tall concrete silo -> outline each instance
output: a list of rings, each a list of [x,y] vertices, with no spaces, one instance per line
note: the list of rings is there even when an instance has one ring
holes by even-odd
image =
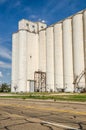
[[[77,14],[74,16],[73,17],[73,45],[74,59],[74,78],[79,77],[80,74],[84,71],[85,67],[84,64],[85,66],[84,59],[84,43],[83,36],[84,38],[83,29],[83,17],[82,12],[81,14]],[[85,87],[85,77],[82,77],[79,83],[80,88],[81,87]]]
[[[54,91],[54,38],[53,34],[54,36],[53,31],[53,27],[50,27],[46,29],[46,84],[47,90],[52,91]]]
[[[39,54],[38,45],[38,34],[28,32],[27,37],[27,91],[30,91],[28,90],[33,89],[31,88],[35,86],[30,87],[32,86],[29,85],[33,82],[34,82],[34,74],[36,70],[37,72],[38,68],[38,52]]]
[[[64,74],[64,83],[65,91],[73,92],[72,91],[74,90],[73,83],[73,55],[72,51],[73,53],[72,48],[72,28],[71,19],[67,19],[63,21],[63,60]]]
[[[39,70],[43,72],[46,72],[46,39],[45,30],[43,30],[39,32]]]
[[[63,86],[63,54],[62,39],[62,23],[58,23],[54,25],[54,44],[55,46],[54,47],[55,51],[54,49],[55,63],[55,91],[58,91],[63,88],[64,84]]]
[[[18,68],[19,58],[18,60],[19,54],[18,56],[19,50],[19,38],[17,37],[19,37],[18,33],[14,33],[12,36],[12,83],[11,92],[15,92],[18,91],[18,85],[17,87],[18,83]]]
[[[19,80],[18,78],[19,83],[18,81],[18,85],[19,89],[18,87],[19,92],[26,92],[26,88],[27,74],[27,31],[25,30],[20,30],[19,33],[19,78],[18,76]]]
[[[83,27],[84,31],[83,30],[84,33],[84,54],[85,58],[84,56],[85,66],[85,73],[86,71],[86,11],[84,11],[83,16],[84,27],[83,25],[84,29]],[[86,88],[86,73],[85,75],[85,90]]]

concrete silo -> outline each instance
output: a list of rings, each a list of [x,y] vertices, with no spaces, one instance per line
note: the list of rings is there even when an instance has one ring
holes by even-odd
[[[64,85],[65,91],[72,92],[74,90],[73,83],[73,58],[72,43],[72,26],[71,19],[67,19],[63,21],[63,61],[64,75]]]
[[[85,10],[83,14],[83,18],[84,22],[83,20],[84,24],[84,35],[83,33],[84,37],[84,41],[85,47],[84,45],[85,49],[85,59],[86,57],[86,12]],[[86,59],[85,60],[86,62]],[[86,69],[86,66],[85,67]]]
[[[54,91],[54,40],[53,27],[50,27],[46,29],[46,84],[47,90],[52,91]]]
[[[55,63],[55,91],[58,91],[63,88],[64,84],[63,86],[63,54],[62,39],[62,23],[58,23],[54,25],[54,50],[55,48],[54,53],[55,59],[54,57]]]
[[[27,31],[25,30],[20,30],[19,33],[19,65],[18,63],[19,67],[18,84],[18,91],[21,92],[26,92],[26,88],[27,74]]]
[[[18,56],[19,50],[19,37],[18,33],[14,33],[12,36],[12,84],[11,91],[14,92],[18,91],[18,67],[19,61],[18,60],[19,54]]]
[[[75,14],[77,15],[73,16],[73,46],[74,60],[74,77],[75,79],[79,77],[82,72],[83,72],[85,68],[84,57],[84,41],[83,26],[83,14],[82,13],[78,13],[80,14]],[[79,82],[79,86],[81,87],[85,87],[85,77],[83,76]],[[77,87],[76,85],[75,87]]]
[[[28,35],[27,40],[27,92],[30,91],[34,91],[34,75],[35,71],[39,70],[38,69],[38,52],[39,54],[38,47],[38,34],[28,32],[27,37]]]
[[[86,11],[84,11],[83,14],[83,21],[84,25],[83,28],[84,26],[83,30],[84,28],[83,34],[84,32],[83,36],[84,34],[84,55],[85,67],[85,74],[86,72]],[[86,75],[85,77],[85,90],[86,88]]]
[[[45,30],[43,30],[39,32],[39,70],[43,72],[46,72],[46,39]]]

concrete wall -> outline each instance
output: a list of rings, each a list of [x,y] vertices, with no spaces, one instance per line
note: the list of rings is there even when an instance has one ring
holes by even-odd
[[[54,91],[54,40],[53,31],[53,27],[50,27],[46,29],[46,86],[48,90],[50,90]]]
[[[55,25],[54,28],[54,44],[55,48],[54,46],[55,51],[54,49],[55,63],[55,91],[59,91],[57,90],[64,87],[63,82],[63,53],[62,38],[62,23],[59,23]]]
[[[18,28],[20,30],[27,30],[31,32],[36,33],[38,32],[38,29],[37,24],[27,20],[23,19],[24,20],[19,21]]]
[[[84,61],[84,44],[83,35],[84,37],[83,32],[83,21],[82,16],[83,18],[82,14],[78,14],[74,16],[73,19],[73,45],[74,59],[74,74],[75,78],[80,75],[80,72],[81,74],[84,69],[85,68],[84,64],[85,66]],[[83,76],[82,79],[80,81],[79,86],[84,87],[85,87],[85,79]]]
[[[19,22],[18,27],[20,31],[22,29],[30,31],[28,32],[37,33],[41,30],[46,28],[47,26],[47,25],[41,22],[36,22],[38,23],[33,22],[23,19],[20,21]]]
[[[37,22],[38,27],[38,31],[40,31],[46,28],[48,26],[46,24],[41,22]]]
[[[65,91],[73,92],[72,91],[74,90],[73,83],[73,56],[72,51],[73,53],[72,48],[72,26],[71,19],[67,19],[63,21],[63,61],[64,75],[64,83]]]
[[[19,64],[18,59],[19,55],[18,57],[19,50],[18,52],[19,48],[19,43],[18,45],[19,42],[18,37],[19,37],[18,33],[14,33],[12,36],[12,84],[11,91],[13,92],[18,91],[17,84],[18,86],[18,64]],[[14,89],[17,88],[17,90]]]

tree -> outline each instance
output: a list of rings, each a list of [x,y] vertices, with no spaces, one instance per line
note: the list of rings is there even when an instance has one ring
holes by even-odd
[[[9,85],[5,83],[3,83],[0,88],[0,92],[10,92],[11,90],[10,85]]]

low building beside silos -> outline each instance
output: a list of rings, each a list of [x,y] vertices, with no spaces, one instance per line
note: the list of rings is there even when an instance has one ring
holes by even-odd
[[[22,19],[24,20],[19,21],[18,32],[14,33],[12,36],[12,80],[11,91],[14,92],[21,92],[48,91],[59,91],[72,92],[81,90],[86,89],[86,37],[86,10],[84,10],[74,15],[52,25],[47,27],[47,25],[43,23],[39,22],[35,23],[27,20]]]

